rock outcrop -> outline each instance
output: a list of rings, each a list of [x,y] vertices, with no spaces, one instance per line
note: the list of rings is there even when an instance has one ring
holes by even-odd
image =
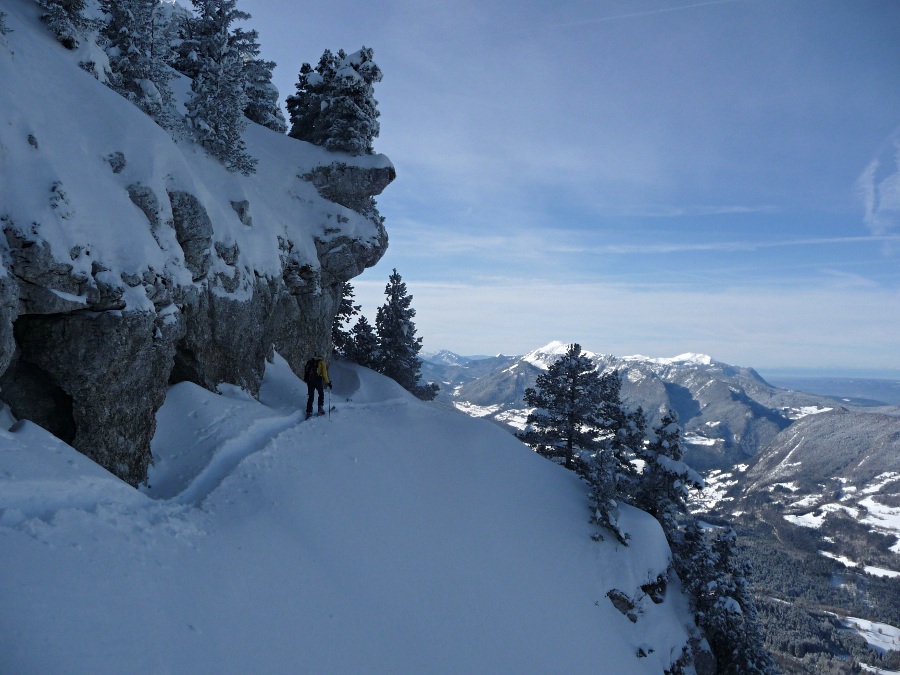
[[[214,391],[220,383],[231,383],[257,396],[267,361],[276,349],[298,373],[312,353],[330,351],[331,327],[345,282],[377,263],[387,249],[387,234],[374,200],[395,177],[395,170],[384,155],[339,155],[250,124],[244,134],[249,153],[259,159],[255,176],[232,175],[184,137],[177,142],[140,110],[82,72],[69,54],[53,42],[41,40],[12,58],[0,52],[0,101],[6,121],[0,129],[0,399],[18,419],[29,418],[134,486],[146,479],[157,412],[170,384],[187,380]],[[53,73],[52,99],[35,95],[30,73]]]
[[[341,298],[341,285],[378,261],[386,249],[387,237],[379,216],[373,222],[374,238],[366,241],[343,235],[339,228],[312,241],[317,260],[307,262],[290,239],[272,243],[282,251],[280,275],[261,275],[242,256],[238,244],[215,241],[216,227],[205,206],[191,192],[168,192],[169,208],[163,208],[152,189],[131,184],[127,195],[146,217],[152,232],[172,227],[192,283],[180,283],[170,274],[159,274],[150,267],[114,280],[101,262],[93,265],[94,274],[78,273],[71,264],[58,260],[38,229],[26,233],[7,220],[4,224],[8,270],[0,281],[0,395],[15,415],[38,423],[132,485],[144,481],[151,458],[150,444],[155,428],[155,415],[170,384],[188,380],[213,391],[219,383],[233,383],[257,396],[267,360],[277,349],[299,373],[312,352],[330,350],[331,325]],[[248,221],[251,204],[242,201],[238,215]],[[128,294],[141,298],[136,308],[129,307]],[[361,199],[359,190],[348,202]]]

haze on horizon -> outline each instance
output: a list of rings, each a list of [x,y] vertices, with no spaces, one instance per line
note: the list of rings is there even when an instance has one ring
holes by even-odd
[[[275,81],[283,98],[292,93],[302,61],[315,63],[324,49],[372,47],[385,79],[376,86],[382,128],[374,148],[392,158],[399,176],[378,200],[392,244],[383,261],[352,282],[365,314],[373,320],[391,269],[397,267],[414,298],[418,332],[431,352],[445,347],[459,354],[525,353],[555,339],[577,341],[594,351],[664,357],[699,351],[721,361],[763,369],[812,369],[900,376],[900,42],[900,4],[879,0],[707,0],[619,0],[509,3],[503,0],[357,3],[341,0],[321,6],[241,0],[260,36],[263,57],[276,61]]]

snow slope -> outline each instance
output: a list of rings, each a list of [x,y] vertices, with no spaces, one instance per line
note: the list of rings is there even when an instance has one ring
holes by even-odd
[[[185,382],[172,388],[160,413],[149,485],[135,491],[32,423],[18,422],[0,436],[0,673],[120,673],[375,672],[659,673],[681,654],[690,618],[675,578],[662,604],[655,604],[638,588],[666,569],[669,552],[655,519],[626,506],[621,518],[633,537],[630,547],[592,541],[585,487],[569,472],[539,457],[495,425],[421,403],[383,376],[338,362],[333,367],[335,411],[332,417],[300,421],[306,388],[277,355],[266,374],[259,402],[230,386],[215,394]],[[634,623],[613,606],[605,594],[616,587],[636,602]]]
[[[234,298],[245,299],[256,276],[280,277],[284,268],[278,236],[293,242],[292,253],[300,263],[320,268],[314,238],[327,242],[339,236],[375,242],[379,230],[370,218],[322,198],[304,174],[337,161],[367,169],[391,167],[390,159],[381,154],[352,157],[296,140],[249,122],[243,135],[250,154],[259,161],[254,176],[230,173],[193,142],[172,137],[145,114],[76,65],[81,54],[64,49],[38,19],[43,10],[33,0],[3,0],[10,34],[0,37],[0,90],[0,224],[20,231],[29,240],[44,241],[55,259],[70,267],[72,274],[90,278],[97,263],[103,266],[105,283],[123,287],[122,275],[140,275],[148,268],[165,273],[180,285],[192,283],[173,227],[152,225],[128,195],[135,185],[151,191],[159,200],[159,223],[171,222],[172,212],[166,193],[184,191],[196,196],[213,221],[215,242],[239,249],[239,266],[248,270]],[[128,309],[153,309],[152,305],[139,289],[126,296]],[[171,85],[182,104],[190,95],[190,80],[179,75]],[[246,200],[254,226],[246,225],[232,205]],[[215,255],[213,271],[231,276],[233,270]],[[113,171],[109,159],[118,154],[122,163]]]

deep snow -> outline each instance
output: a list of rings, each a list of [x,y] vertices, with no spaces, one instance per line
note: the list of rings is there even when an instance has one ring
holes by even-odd
[[[669,552],[655,519],[625,506],[621,518],[634,539],[626,549],[610,538],[593,542],[585,486],[571,473],[543,459],[494,425],[420,402],[383,376],[348,364],[333,364],[335,414],[302,422],[305,388],[278,356],[267,369],[259,402],[231,386],[214,393],[186,383],[173,386],[159,415],[149,485],[135,491],[35,425],[22,421],[0,436],[0,673],[117,673],[376,672],[659,673],[682,651],[689,618],[675,579],[663,604],[653,604],[638,588],[666,569]],[[636,624],[615,609],[605,594],[614,587],[639,600]],[[635,656],[641,646],[654,649],[646,659]]]
[[[591,538],[586,488],[574,475],[541,458],[495,425],[421,403],[377,373],[335,364],[335,416],[302,421],[306,390],[279,357],[268,366],[259,401],[226,384],[216,394],[186,383],[172,387],[159,414],[150,480],[141,490],[133,489],[36,425],[15,419],[0,405],[0,673],[114,673],[475,672],[658,673],[680,655],[690,619],[676,579],[659,606],[639,590],[666,569],[669,552],[656,520],[625,506],[620,521],[633,537],[629,548]],[[215,222],[217,242],[240,245],[241,265],[260,274],[281,274],[277,234],[296,242],[298,259],[318,267],[313,237],[327,238],[340,216],[340,234],[365,240],[376,235],[372,221],[321,198],[300,174],[339,158],[360,166],[389,166],[383,155],[347,159],[251,124],[244,133],[250,153],[260,161],[254,177],[232,176],[190,142],[174,139],[75,64],[79,55],[64,51],[38,22],[39,8],[29,0],[3,0],[9,34],[0,37],[0,194],[5,222],[30,233],[83,276],[102,262],[110,284],[150,266],[188,284],[182,251],[165,227],[154,235],[146,216],[127,198],[127,186],[139,183],[161,196],[174,189],[194,192]],[[636,624],[617,611],[605,595],[613,587],[635,599]],[[247,199],[255,225],[245,226],[228,202]],[[139,291],[127,297],[129,309],[151,308]],[[126,168],[116,174],[105,158],[123,152]],[[182,79],[175,85],[183,98],[188,86]],[[172,216],[163,203],[159,219]]]

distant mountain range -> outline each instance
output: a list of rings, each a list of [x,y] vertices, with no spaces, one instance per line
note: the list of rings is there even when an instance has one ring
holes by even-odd
[[[677,413],[685,434],[687,459],[697,470],[722,469],[750,460],[796,420],[806,416],[841,409],[852,409],[851,403],[830,397],[777,388],[767,382],[752,368],[728,365],[703,354],[685,354],[672,358],[653,358],[642,356],[619,357],[588,352],[603,372],[618,371],[623,377],[622,397],[631,407],[642,406],[653,425],[669,407]],[[443,351],[423,363],[422,372],[426,379],[440,383],[439,402],[478,417],[485,417],[514,429],[521,429],[528,413],[523,400],[525,388],[534,387],[536,379],[568,347],[564,342],[554,342],[522,356],[500,356],[474,360]]]

